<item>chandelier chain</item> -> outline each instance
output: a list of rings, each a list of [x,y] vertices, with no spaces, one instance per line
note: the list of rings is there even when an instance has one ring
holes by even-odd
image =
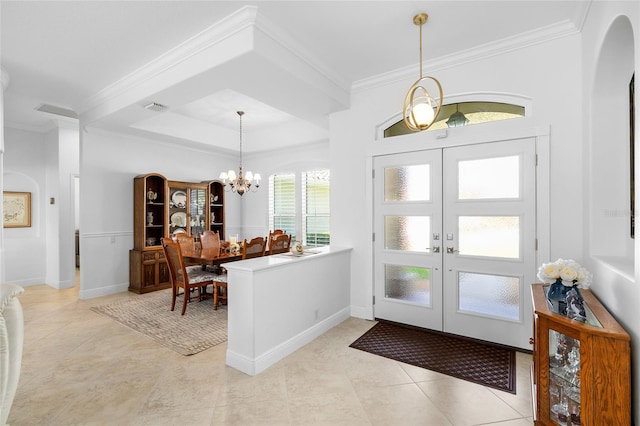
[[[242,148],[243,140],[243,139],[242,117],[244,113],[243,111],[238,111],[237,113],[239,116],[239,126],[240,146],[240,171],[242,171],[243,159],[243,146]]]

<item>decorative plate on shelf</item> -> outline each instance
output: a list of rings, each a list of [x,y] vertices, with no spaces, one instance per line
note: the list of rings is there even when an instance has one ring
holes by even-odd
[[[175,207],[184,208],[186,207],[187,199],[186,193],[184,191],[178,190],[173,193],[171,197],[172,202]]]
[[[175,227],[186,227],[187,225],[187,216],[185,212],[176,212],[171,215],[170,219],[171,221],[171,225]]]

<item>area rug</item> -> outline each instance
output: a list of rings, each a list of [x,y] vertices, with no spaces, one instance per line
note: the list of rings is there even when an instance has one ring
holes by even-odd
[[[453,335],[399,324],[386,321],[379,322],[349,346],[360,350],[395,360],[510,393],[516,394],[516,352],[511,348]]]
[[[170,310],[171,300],[171,289],[136,295],[130,299],[124,300],[101,306],[91,307],[93,311],[104,315],[134,330],[183,355],[192,355],[227,341],[227,306],[221,306],[214,312],[211,298],[199,302],[196,298],[188,304],[185,315],[181,316],[182,300],[179,296],[174,312]]]

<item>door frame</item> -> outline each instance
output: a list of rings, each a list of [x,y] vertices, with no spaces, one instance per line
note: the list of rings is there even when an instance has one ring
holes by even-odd
[[[374,319],[374,313],[375,273],[373,232],[374,234],[374,199],[373,160],[375,156],[412,152],[430,149],[480,144],[500,140],[504,141],[513,139],[534,138],[537,162],[535,181],[536,185],[536,223],[537,247],[535,263],[539,265],[550,257],[550,201],[550,126],[533,126],[526,118],[493,123],[416,133],[371,141],[370,149],[366,154],[366,158],[365,201],[371,212],[363,218],[366,222],[370,242],[364,255],[369,264],[366,269],[368,285],[364,295],[366,304],[360,307],[352,305],[352,315],[361,318]]]

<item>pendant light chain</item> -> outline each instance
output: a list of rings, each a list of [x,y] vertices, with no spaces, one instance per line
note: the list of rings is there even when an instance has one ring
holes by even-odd
[[[422,32],[423,24],[419,24],[420,44],[419,42],[420,50],[420,55],[419,53],[420,61],[419,67],[420,71],[420,79],[424,78],[423,77],[423,36]]]

